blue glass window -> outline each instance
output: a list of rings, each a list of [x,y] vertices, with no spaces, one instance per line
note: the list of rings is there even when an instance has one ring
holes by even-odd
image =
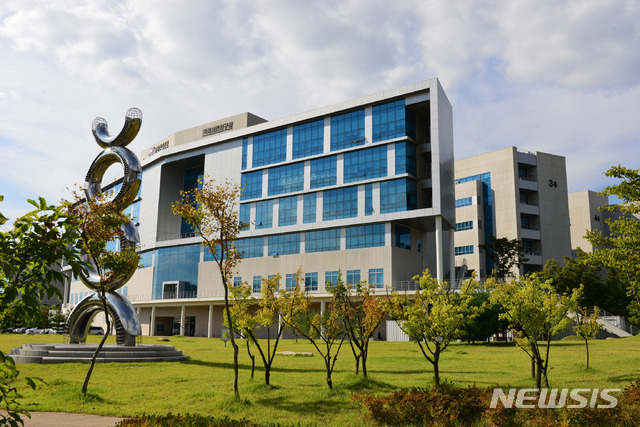
[[[454,251],[456,256],[459,255],[473,254],[474,252],[474,246],[472,245],[464,245],[466,246],[461,246],[455,247]]]
[[[372,184],[366,184],[365,187],[365,215],[368,216],[373,214],[373,194],[372,190],[373,186]]]
[[[359,181],[374,178],[387,176],[387,147],[383,145],[370,148],[344,153],[344,182],[346,183]]]
[[[291,234],[273,235],[268,237],[268,252],[269,256],[291,254],[296,254],[300,253],[300,237],[299,233],[289,233]]]
[[[250,225],[250,217],[251,207],[250,203],[246,203],[244,204],[240,204],[239,213],[239,220],[243,227],[242,229],[249,229]]]
[[[201,245],[196,243],[195,245],[177,246],[156,249],[155,253],[156,259],[154,271],[153,288],[153,299],[162,299],[162,283],[168,281],[182,281],[186,282],[186,286],[185,291],[188,293],[192,292],[197,293],[198,267],[200,259]]]
[[[347,280],[346,284],[353,285],[357,284],[361,281],[360,276],[360,270],[347,270],[346,280]]]
[[[146,252],[138,254],[140,255],[140,267],[138,268],[147,268],[152,266],[153,255],[154,251],[148,251]]]
[[[409,136],[415,139],[415,116],[413,112],[405,107],[405,103],[404,99],[403,99],[372,106],[373,142],[376,142],[399,137]]]
[[[373,269],[369,269],[369,284],[374,288],[382,288],[384,285],[384,269],[382,268],[377,268]]]
[[[327,271],[325,274],[325,284],[327,288],[334,286],[338,284],[339,276],[339,271]]]
[[[465,197],[467,198],[456,199],[455,202],[455,207],[457,208],[467,206],[471,206],[472,204],[472,197]]]
[[[286,274],[286,282],[285,286],[287,291],[293,291],[297,283],[297,275],[295,274]]]
[[[216,260],[211,252],[207,246],[204,246],[204,254],[203,261],[207,262],[208,261],[216,261]],[[216,245],[214,249],[216,256],[220,256],[221,254],[221,250],[219,245]],[[222,258],[226,258],[226,256]]]
[[[397,224],[395,224],[395,247],[411,250],[411,232],[410,228]]]
[[[303,208],[303,223],[307,224],[308,223],[312,223],[316,222],[317,198],[317,193],[308,193],[304,195]]]
[[[345,218],[357,217],[357,200],[358,196],[357,191],[357,186],[352,187],[348,187],[329,190],[325,190],[323,194],[323,221]]]
[[[270,196],[298,191],[302,191],[304,187],[304,163],[300,162],[298,163],[290,164],[268,169],[268,195]]]
[[[417,186],[415,181],[407,179],[395,179],[397,180],[385,181],[380,184],[380,209],[381,213],[385,213],[412,210],[417,208]]]
[[[247,238],[239,239],[235,242],[239,251],[243,252],[243,258],[263,257],[264,253],[264,237],[258,237],[254,238]]]
[[[403,174],[407,173],[416,176],[416,165],[417,161],[416,156],[416,147],[412,143],[407,142],[403,142],[395,144],[395,174]]]
[[[185,169],[184,173],[183,184],[183,189],[185,192],[190,191],[196,188],[202,188],[202,184],[199,180],[203,179],[204,171],[204,165],[199,165],[201,166],[197,166]],[[195,232],[195,228],[190,225],[184,218],[182,218],[181,225],[181,234],[185,237],[190,237]]]
[[[255,293],[260,293],[261,291],[261,285],[262,279],[261,281],[261,276],[253,276],[252,288],[252,292]]]
[[[315,121],[294,126],[293,129],[293,159],[296,159],[323,153],[324,135],[324,120],[320,119]]]
[[[341,149],[353,147],[365,144],[364,113],[364,109],[358,110],[338,115],[331,117],[331,151],[335,151]]]
[[[337,155],[311,160],[310,165],[311,171],[310,188],[318,188],[327,186],[336,185],[337,179]]]
[[[241,196],[241,200],[245,200],[262,197],[262,184],[263,170],[252,172],[242,174],[241,179],[241,186],[243,190]]]
[[[385,245],[385,224],[369,224],[367,225],[347,227],[346,230],[346,249],[352,249],[360,248],[379,247]]]
[[[140,208],[140,201],[138,200],[132,204],[131,216],[134,224],[138,224],[139,222]]]
[[[272,228],[273,208],[273,200],[264,200],[262,201],[256,202],[256,210],[255,229]]]
[[[326,251],[340,250],[340,229],[326,229],[328,230],[310,231],[305,233],[305,252],[310,253]]]
[[[242,284],[242,277],[234,277],[233,280],[233,286],[236,287],[241,286]]]
[[[312,273],[305,273],[305,291],[317,291],[318,289],[318,275],[317,271]]]
[[[242,170],[245,170],[247,167],[247,162],[248,142],[248,138],[243,138],[242,145]]]
[[[455,230],[455,231],[459,231],[472,230],[473,228],[473,221],[463,221],[465,222],[456,223]]]
[[[286,128],[258,135],[253,136],[253,167],[261,166],[286,161],[286,142],[287,130]]]
[[[296,224],[297,220],[297,196],[290,196],[290,197],[279,198],[279,205],[278,226],[283,226]]]

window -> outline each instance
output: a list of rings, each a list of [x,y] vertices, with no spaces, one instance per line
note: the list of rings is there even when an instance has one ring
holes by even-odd
[[[241,183],[242,191],[241,200],[245,200],[262,197],[262,182],[263,170],[252,172],[242,174],[241,179]]]
[[[323,221],[345,218],[357,217],[357,186],[341,188],[331,190],[325,190],[323,194]]]
[[[412,111],[406,108],[404,98],[398,100],[389,102],[382,104],[372,106],[373,142],[402,137],[409,136],[415,139],[415,117]]]
[[[264,200],[256,203],[256,212],[255,229],[272,228],[273,206],[273,200]]]
[[[411,232],[410,228],[397,224],[395,224],[395,246],[399,248],[408,249],[406,250],[411,250]]]
[[[461,246],[455,247],[454,251],[456,256],[461,255],[473,254],[474,252],[474,246],[472,245],[464,245],[466,246]]]
[[[387,213],[417,209],[417,186],[415,181],[407,179],[397,179],[395,180],[380,182],[380,209],[381,213]]]
[[[202,189],[202,182],[200,181],[203,177],[204,173],[204,165],[199,165],[201,166],[197,166],[185,169],[184,173],[183,184],[183,191],[187,192],[197,188]],[[181,226],[181,233],[182,237],[192,237],[195,232],[195,228],[190,224],[182,217]]]
[[[297,220],[297,196],[292,196],[290,197],[280,198],[279,203],[278,226],[283,226],[296,224]]]
[[[197,291],[198,273],[198,267],[200,259],[201,245],[196,243],[195,245],[177,246],[155,249],[155,255],[156,259],[155,266],[153,273],[153,299],[162,299],[162,292],[163,282],[170,281],[182,281],[186,283],[185,291]]]
[[[318,289],[318,275],[317,271],[312,273],[305,273],[305,291],[317,291]]]
[[[322,153],[324,146],[324,120],[320,119],[315,121],[294,126],[293,129],[293,159],[297,159]]]
[[[315,231],[310,231],[305,233],[305,252],[309,253],[338,250],[340,249],[340,229],[336,228],[337,229],[331,229]]]
[[[287,128],[274,131],[263,134],[253,136],[253,167],[261,166],[286,161],[286,144]]]
[[[268,252],[269,256],[291,254],[296,254],[300,253],[300,237],[299,233],[289,233],[291,234],[273,235],[268,237]]]
[[[250,220],[251,206],[248,202],[244,204],[240,204],[239,215],[239,220],[242,225],[244,225],[243,230],[245,229],[249,229],[250,225]]]
[[[416,148],[412,143],[406,142],[403,142],[395,144],[395,172],[397,175],[407,173],[416,176],[416,166],[417,162],[416,155]]]
[[[261,276],[253,276],[252,291],[254,293],[260,293],[261,291]]]
[[[248,138],[243,138],[242,145],[242,165],[241,169],[244,170],[247,168],[247,162],[248,142]]]
[[[369,216],[373,214],[373,198],[372,191],[373,185],[371,184],[365,184],[365,216]]]
[[[152,266],[153,255],[154,251],[147,251],[149,252],[140,253],[140,259],[139,264],[140,262],[140,267],[138,268],[147,268]]]
[[[459,231],[472,230],[473,228],[473,221],[466,221],[457,223],[456,222],[455,231]]]
[[[247,238],[239,239],[235,242],[239,251],[243,252],[243,258],[263,257],[264,239],[263,237],[258,237],[254,238]]]
[[[311,171],[310,188],[318,188],[328,186],[336,185],[337,179],[337,155],[311,160],[310,165]]]
[[[303,190],[304,186],[304,163],[300,162],[298,163],[290,164],[268,169],[268,196],[294,192]]]
[[[325,282],[326,288],[329,288],[338,284],[339,276],[339,271],[327,271],[325,274]]]
[[[385,242],[385,224],[370,224],[368,225],[347,227],[346,232],[346,248],[350,249],[376,247],[384,246]]]
[[[364,124],[364,109],[358,110],[338,115],[331,117],[331,151],[362,145],[365,143]]]
[[[233,286],[236,287],[241,286],[242,284],[242,277],[234,277],[233,280]]]
[[[357,284],[361,281],[360,276],[360,270],[347,270],[346,278],[347,282],[345,282],[349,285],[352,285]]]
[[[308,193],[304,194],[303,207],[303,222],[304,224],[316,222],[316,216],[317,202],[316,204],[317,197],[317,193]]]
[[[294,289],[297,283],[297,275],[295,274],[287,274],[286,277],[286,290],[289,291],[295,290]]]
[[[384,285],[384,275],[383,268],[377,268],[373,269],[369,269],[368,276],[369,274],[369,284],[374,288],[382,288]]]
[[[470,206],[473,204],[472,197],[465,197],[467,198],[456,199],[455,202],[455,207],[457,208],[466,206]]]
[[[366,149],[348,152],[344,154],[344,182],[347,183],[387,176],[387,147],[383,145]]]

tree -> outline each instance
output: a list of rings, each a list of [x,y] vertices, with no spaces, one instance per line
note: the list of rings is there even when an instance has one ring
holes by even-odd
[[[123,242],[132,218],[122,212],[118,206],[106,199],[111,195],[107,193],[94,197],[81,198],[76,192],[76,202],[69,205],[69,212],[79,219],[79,229],[81,233],[79,246],[89,259],[89,263],[97,274],[96,291],[102,303],[106,324],[105,332],[91,359],[90,365],[81,389],[82,393],[86,394],[89,382],[99,353],[102,349],[108,336],[111,326],[106,293],[111,290],[111,285],[124,277],[128,277],[138,267],[139,257],[135,246],[122,244],[119,251],[110,251],[107,246],[112,241],[118,240]]]
[[[271,369],[276,353],[279,341],[283,333],[283,326],[278,323],[279,317],[279,307],[280,303],[278,295],[281,276],[278,274],[268,278],[262,278],[261,297],[258,301],[251,297],[252,289],[246,282],[231,288],[234,304],[231,309],[232,313],[233,331],[238,331],[247,339],[247,343],[251,342],[257,348],[262,360],[265,371],[265,385],[270,387],[270,377]],[[266,347],[256,338],[256,331],[260,328],[266,328]],[[277,330],[273,337],[271,328],[276,324]],[[255,311],[251,309],[257,305]]]
[[[549,386],[547,374],[548,370],[551,336],[567,329],[571,323],[568,313],[575,311],[582,291],[581,287],[575,290],[569,295],[559,295],[553,287],[550,281],[544,281],[539,274],[532,275],[505,283],[500,283],[494,279],[490,279],[486,284],[492,291],[490,301],[501,305],[503,310],[500,317],[508,321],[517,344],[532,359],[532,374],[535,374],[536,388],[540,389],[544,377],[546,387]]]
[[[635,323],[640,323],[640,182],[640,169],[631,169],[618,165],[610,168],[604,175],[623,180],[616,185],[606,187],[600,195],[617,196],[623,203],[606,206],[600,209],[617,213],[618,218],[606,218],[605,220],[610,230],[610,236],[605,236],[597,231],[588,232],[586,237],[595,248],[593,256],[606,267],[614,269],[627,285],[627,294],[632,299],[628,307],[630,315],[630,320]]]
[[[493,236],[489,236],[489,242],[478,246],[484,250],[486,254],[493,262],[495,267],[493,273],[497,278],[503,280],[512,274],[510,270],[514,267],[519,267],[527,260],[523,255],[524,248],[522,242],[517,239],[499,238]]]
[[[299,270],[296,274],[296,285],[292,291],[281,290],[281,320],[294,332],[304,337],[311,342],[323,359],[325,366],[327,384],[329,389],[333,389],[332,375],[341,347],[347,335],[334,296],[323,313],[312,309],[312,305],[309,298],[302,289],[302,274]]]
[[[601,330],[602,326],[599,322],[600,313],[597,307],[594,307],[594,312],[589,313],[586,307],[578,307],[575,312],[574,317],[575,324],[573,328],[577,335],[583,338],[585,342],[586,352],[586,367],[589,368],[589,353],[588,340],[594,337],[595,334]]]
[[[240,196],[241,191],[239,186],[228,181],[217,186],[213,180],[199,179],[197,187],[189,191],[181,191],[181,200],[172,204],[173,213],[180,216],[195,229],[196,233],[201,236],[204,244],[209,250],[217,264],[224,290],[226,320],[228,325],[233,325],[230,306],[229,289],[232,284],[233,270],[240,261],[242,256],[235,243],[237,236],[246,225],[238,222],[237,202]],[[234,371],[233,390],[235,398],[239,400],[238,381],[238,347],[233,332],[230,337],[234,353]]]
[[[384,315],[384,311],[379,298],[375,297],[375,292],[368,283],[360,283],[349,285],[343,283],[341,271],[336,284],[327,284],[327,288],[334,296],[335,304],[349,337],[349,341],[356,364],[355,370],[356,376],[359,372],[359,367],[361,362],[363,375],[367,377],[367,361],[369,349],[369,344]]]
[[[397,320],[399,326],[404,332],[415,340],[425,358],[433,365],[434,373],[434,381],[436,386],[440,386],[439,363],[441,354],[448,347],[451,342],[460,337],[463,325],[477,315],[477,309],[470,304],[477,283],[473,277],[463,283],[459,292],[455,292],[448,282],[441,282],[430,275],[427,269],[421,277],[416,276],[413,280],[419,280],[420,288],[412,295],[395,292],[385,302],[385,310],[391,318]]]
[[[80,235],[77,219],[66,212],[65,206],[49,205],[42,197],[37,201],[27,200],[35,209],[15,220],[12,228],[6,229],[4,225],[9,220],[0,213],[0,313],[4,319],[9,312],[36,315],[40,313],[40,302],[43,298],[61,294],[54,284],[67,280],[61,271],[63,259],[67,262],[74,274],[79,274],[85,266],[74,246]],[[19,373],[12,358],[0,352],[0,404],[7,414],[0,414],[0,423],[13,425],[24,424],[19,414],[29,414],[17,409],[18,404],[15,399],[15,388],[9,386]],[[27,384],[35,389],[34,379],[26,378]],[[4,198],[0,194],[0,202]]]
[[[490,302],[490,293],[484,289],[479,289],[474,292],[469,302],[470,306],[476,308],[477,312],[477,316],[470,321],[463,324],[462,329],[461,339],[473,344],[477,341],[483,341],[487,340],[493,335],[508,328],[505,322],[500,320],[499,316],[501,311],[501,307]]]

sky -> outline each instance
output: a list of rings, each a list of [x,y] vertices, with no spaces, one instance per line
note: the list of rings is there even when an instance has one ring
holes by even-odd
[[[439,79],[454,109],[454,157],[462,158],[515,145],[522,151],[541,151],[566,157],[569,191],[600,190],[617,182],[602,175],[610,166],[619,164],[636,169],[640,167],[640,0],[517,0],[395,0],[285,1],[137,0],[125,1],[103,0],[1,0],[0,5],[0,192],[4,197],[0,211],[11,220],[31,210],[25,199],[43,196],[50,202],[73,198],[69,189],[82,184],[91,162],[101,151],[90,134],[93,118],[105,117],[112,133],[119,132],[129,107],[140,107],[144,116],[141,132],[129,147],[137,154],[175,132],[247,111],[272,120],[435,77]]]

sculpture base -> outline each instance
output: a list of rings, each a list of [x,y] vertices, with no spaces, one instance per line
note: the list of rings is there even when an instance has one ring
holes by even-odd
[[[98,344],[24,344],[20,347],[12,349],[10,355],[16,363],[58,364],[63,363],[90,363]],[[96,358],[96,363],[153,362],[171,362],[185,360],[189,357],[170,345],[148,345],[122,346],[110,344],[105,344]]]

